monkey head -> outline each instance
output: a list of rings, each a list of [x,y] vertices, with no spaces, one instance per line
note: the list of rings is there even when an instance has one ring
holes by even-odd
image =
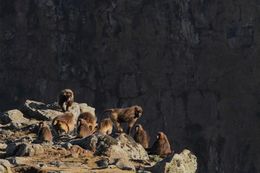
[[[142,107],[138,106],[134,106],[135,108],[135,118],[140,118],[142,116],[143,112],[143,111]]]
[[[67,101],[69,101],[73,102],[74,100],[74,95],[72,91],[73,90],[67,89],[65,89],[64,92],[64,97],[65,97]]]
[[[137,132],[142,129],[142,125],[141,124],[137,124],[135,127],[135,131]]]
[[[166,135],[162,132],[158,132],[157,137],[155,138],[160,139],[164,139],[162,138]]]

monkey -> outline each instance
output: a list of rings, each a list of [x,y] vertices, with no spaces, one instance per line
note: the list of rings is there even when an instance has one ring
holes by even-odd
[[[45,122],[40,122],[38,128],[39,126],[38,133],[38,139],[42,142],[52,142],[53,136],[49,127]]]
[[[110,135],[112,133],[113,127],[113,123],[110,118],[107,118],[103,119],[100,123],[98,128],[98,132],[99,132],[105,135]]]
[[[63,133],[64,131],[67,134],[73,131],[75,127],[75,119],[73,114],[69,112],[67,112],[54,118],[52,122],[52,125],[59,134],[59,135]]]
[[[88,124],[85,119],[79,119],[78,122],[78,126],[77,131],[78,137],[83,138],[87,137],[93,134],[94,130],[95,129],[91,126],[93,125]]]
[[[166,157],[173,153],[172,152],[170,144],[166,135],[162,132],[158,132],[156,141],[154,143],[150,149],[150,153],[148,154],[155,154],[160,156],[161,157]]]
[[[89,112],[84,112],[80,114],[78,118],[78,123],[80,119],[84,119],[90,130],[91,131],[95,130],[95,129],[97,125],[97,120],[96,116],[95,116]]]
[[[123,129],[120,124],[123,123],[127,123],[128,125],[127,134],[130,134],[131,132],[131,130],[137,120],[137,119],[141,117],[143,113],[143,110],[141,106],[140,106],[134,105],[136,106],[133,106],[125,108],[116,108],[108,109],[103,112],[108,113],[109,113],[109,116],[115,126],[117,131],[120,133],[124,132],[123,131]]]
[[[58,97],[58,103],[60,107],[61,107],[63,112],[68,111],[69,107],[71,107],[71,106],[74,101],[74,94],[72,90],[70,89],[65,89],[61,91]]]
[[[146,131],[143,128],[141,124],[137,124],[135,127],[135,131],[134,138],[135,141],[140,144],[146,149],[148,148],[149,144],[149,140],[150,140],[148,135]]]

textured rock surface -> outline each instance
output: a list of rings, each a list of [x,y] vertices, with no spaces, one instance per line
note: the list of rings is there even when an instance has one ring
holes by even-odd
[[[104,108],[118,106],[127,106],[133,104],[139,104],[144,107],[145,112],[141,122],[145,124],[149,133],[154,134],[159,130],[165,131],[177,152],[184,146],[189,147],[198,156],[199,166],[199,172],[260,172],[260,139],[259,135],[260,127],[260,80],[259,41],[260,17],[258,1],[228,0],[224,1],[186,0],[166,0],[162,1],[146,0],[108,0],[104,1],[86,0],[26,0],[20,1],[8,0],[0,0],[0,79],[1,111],[9,109],[22,103],[28,98],[51,102],[55,101],[57,93],[64,88],[71,88],[75,90],[75,99],[79,102],[86,102],[95,107],[98,115]]]
[[[159,162],[151,168],[149,170],[153,171],[151,172],[172,173],[196,173],[197,167],[197,160],[196,156],[192,154],[189,150],[185,149],[179,154],[174,154],[172,157],[168,158],[165,159]]]
[[[2,124],[6,124],[11,123],[15,126],[18,127],[24,125],[28,125],[29,123],[29,119],[25,118],[23,114],[23,113],[16,109],[7,111],[4,113],[0,115],[0,121]]]
[[[47,105],[44,104],[44,103],[31,100],[26,100],[22,108],[21,107],[22,112],[24,112],[27,117],[39,120],[51,120],[57,116],[62,114],[62,112],[51,109],[48,109]]]

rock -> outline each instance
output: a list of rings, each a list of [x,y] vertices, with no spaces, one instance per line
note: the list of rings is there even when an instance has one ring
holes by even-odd
[[[121,158],[117,160],[115,164],[119,169],[133,171],[135,172],[135,168],[133,164],[134,163],[131,163],[128,159],[124,158]]]
[[[79,146],[77,145],[72,145],[69,149],[70,152],[72,157],[74,158],[78,158],[80,155],[81,157],[86,155],[87,154],[86,150],[85,150]]]
[[[4,113],[0,115],[0,119],[1,123],[6,124],[10,123],[16,128],[20,128],[24,125],[28,125],[29,121],[29,119],[25,118],[22,112],[16,109],[7,111]]]
[[[14,143],[9,143],[11,144],[8,144],[6,151],[7,156],[30,156],[39,155],[44,153],[44,148],[39,144],[34,144],[22,143],[18,144]]]
[[[103,135],[99,133],[95,133],[90,136],[82,139],[77,140],[73,140],[69,142],[73,145],[78,145],[85,149],[93,151],[98,155],[102,155],[106,153],[111,145],[115,145],[118,144],[118,141],[110,136],[106,135]]]
[[[12,173],[11,169],[11,165],[9,161],[4,159],[0,159],[0,172],[3,173]]]
[[[31,100],[26,100],[21,110],[25,115],[25,116],[29,118],[33,118],[39,120],[51,120],[57,116],[63,114],[62,112],[55,110],[49,109],[44,103]]]
[[[190,152],[189,150],[185,149],[179,154],[175,154],[171,157],[166,158],[156,164],[151,168],[149,170],[153,172],[157,172],[174,173],[195,173],[197,169],[197,157]]]
[[[52,165],[56,167],[60,167],[62,164],[62,162],[58,161],[53,161],[48,164]]]
[[[21,165],[26,164],[29,160],[30,162],[30,158],[28,157],[10,157],[6,159],[12,164],[15,165]]]
[[[80,109],[81,114],[83,112],[89,112],[94,115],[96,115],[95,112],[95,108],[90,106],[85,103],[79,103]]]
[[[7,144],[3,143],[0,143],[0,150],[5,150],[7,148]]]
[[[12,143],[8,143],[7,147],[6,148],[6,155],[9,156],[13,156],[16,148],[17,146],[17,144],[13,142]]]
[[[99,168],[100,169],[108,168],[109,164],[109,163],[108,159],[104,158],[102,158],[102,159],[95,162]]]
[[[122,133],[116,138],[119,142],[120,147],[125,151],[128,153],[128,157],[133,160],[149,160],[149,159],[148,155],[146,151],[142,146],[141,144],[135,142],[133,138],[130,136],[124,133]]]
[[[142,146],[134,141],[133,138],[125,134],[120,134],[116,139],[110,136],[101,134],[100,133],[96,133],[88,137],[78,140],[73,140],[69,142],[73,145],[78,145],[85,149],[93,151],[97,155],[104,155],[109,157],[110,162],[112,162],[117,159],[121,158],[135,160],[149,160],[148,154]]]

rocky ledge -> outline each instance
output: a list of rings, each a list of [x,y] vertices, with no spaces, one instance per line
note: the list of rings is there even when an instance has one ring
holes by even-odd
[[[165,158],[161,158],[156,155],[148,155],[147,151],[139,144],[134,141],[132,137],[124,133],[118,134],[112,134],[111,136],[95,133],[85,138],[80,139],[72,135],[66,135],[62,138],[54,137],[53,142],[49,142],[39,143],[37,136],[37,127],[39,123],[44,120],[50,123],[52,119],[62,113],[56,103],[52,104],[46,104],[30,100],[27,100],[23,106],[19,109],[10,110],[0,114],[0,172],[8,173],[15,172],[29,173],[32,172],[65,172],[69,173],[76,172],[144,172],[191,173],[195,173],[197,169],[197,157],[190,151],[185,149],[180,153],[175,153]],[[85,103],[78,105],[83,109],[93,111],[96,110]]]

